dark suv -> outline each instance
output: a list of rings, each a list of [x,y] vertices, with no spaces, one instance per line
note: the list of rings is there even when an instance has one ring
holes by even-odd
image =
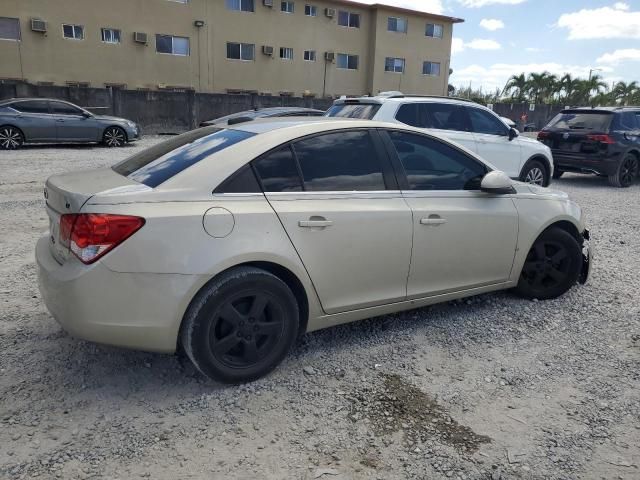
[[[618,187],[628,187],[639,177],[640,163],[640,107],[606,107],[604,108],[575,108],[562,111],[538,134],[538,139],[552,149],[555,166],[553,177],[558,178],[565,172],[594,173],[601,176],[607,176],[611,185]]]

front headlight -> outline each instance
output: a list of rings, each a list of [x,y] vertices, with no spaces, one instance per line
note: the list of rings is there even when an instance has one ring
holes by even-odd
[[[135,123],[131,121],[127,121],[126,124],[131,128],[135,129],[137,127]]]

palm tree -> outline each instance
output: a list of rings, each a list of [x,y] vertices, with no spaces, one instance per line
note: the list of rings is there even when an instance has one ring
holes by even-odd
[[[564,93],[561,99],[565,104],[570,104],[575,103],[577,93],[580,87],[580,79],[573,78],[571,74],[567,73],[559,81],[559,85],[560,91]]]
[[[511,76],[508,81],[503,90],[502,95],[510,95],[511,99],[515,99],[519,102],[524,102],[526,99],[527,84],[527,80],[525,74],[521,73],[522,74]]]
[[[527,91],[528,89],[530,100],[537,105],[539,101],[543,96],[548,87],[548,82],[550,75],[548,72],[543,72],[541,73],[530,73],[527,80]]]
[[[594,92],[597,94],[601,93],[605,89],[607,88],[607,84],[603,80],[601,76],[596,74],[591,76],[588,80],[586,80],[585,86],[588,90],[589,96]]]
[[[619,81],[614,87],[612,91],[613,96],[615,101],[619,102],[623,105],[628,105],[630,100],[632,100],[637,92],[640,92],[640,88],[637,81],[633,81],[627,84],[623,81]]]

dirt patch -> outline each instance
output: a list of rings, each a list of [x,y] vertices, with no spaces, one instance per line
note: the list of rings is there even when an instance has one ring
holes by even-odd
[[[417,444],[431,440],[435,440],[453,447],[462,452],[475,453],[482,444],[492,442],[490,437],[477,434],[470,428],[460,424],[451,417],[443,407],[427,394],[397,375],[382,374],[383,384],[381,388],[364,389],[351,397],[353,412],[350,417],[352,421],[358,421],[361,417],[368,418],[377,436],[392,434],[401,430],[403,431],[406,445],[412,448]]]

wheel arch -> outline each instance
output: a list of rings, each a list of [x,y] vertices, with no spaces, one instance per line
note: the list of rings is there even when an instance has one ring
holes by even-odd
[[[24,132],[21,128],[11,123],[2,123],[4,124],[0,124],[0,129],[6,127],[10,127],[14,128],[20,132],[25,143],[27,141],[27,137]]]
[[[277,263],[269,261],[248,261],[243,263],[239,263],[222,270],[212,277],[198,289],[189,301],[181,319],[177,339],[177,348],[181,348],[180,341],[182,328],[193,303],[198,297],[200,293],[221,276],[235,269],[242,267],[252,267],[260,269],[270,273],[280,279],[290,288],[296,299],[299,309],[300,316],[299,321],[299,335],[306,333],[309,320],[309,300],[304,285],[297,276],[289,269]]]
[[[101,137],[101,141],[104,141],[104,136],[107,130],[110,128],[116,127],[120,129],[124,134],[125,138],[125,142],[128,143],[129,141],[127,130],[123,127],[119,125],[115,124],[109,124],[103,128]]]
[[[520,174],[520,178],[522,178],[522,175],[525,170],[532,162],[536,161],[540,161],[545,169],[546,176],[547,180],[547,185],[549,185],[551,181],[552,171],[552,161],[543,154],[541,153],[535,153],[524,163],[521,169]]]

